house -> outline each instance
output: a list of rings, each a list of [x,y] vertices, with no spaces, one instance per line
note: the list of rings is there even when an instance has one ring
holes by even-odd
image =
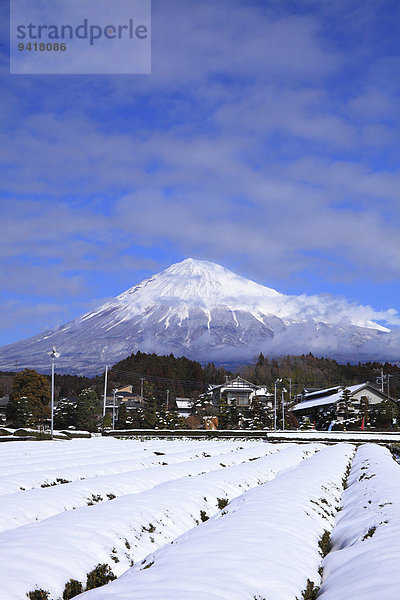
[[[235,378],[227,381],[223,384],[210,386],[208,392],[202,396],[204,397],[208,397],[214,406],[218,406],[221,400],[225,399],[230,406],[233,402],[239,407],[247,407],[251,406],[253,399],[257,398],[262,402],[271,402],[272,406],[272,395],[268,393],[265,387],[258,386],[245,380],[239,376]]]
[[[5,396],[0,398],[0,424],[5,424],[6,422],[6,410],[9,400],[9,396],[7,395]]]
[[[176,411],[178,416],[181,417],[187,418],[191,415],[194,403],[192,399],[188,398],[179,398],[177,397],[175,401],[176,403],[177,411]]]
[[[127,411],[134,411],[139,409],[143,407],[143,399],[138,395],[133,392],[133,387],[131,384],[115,390],[115,413],[116,419],[118,416],[118,410],[121,405],[124,404],[126,405]],[[106,395],[106,404],[105,408],[108,413],[112,414],[114,407],[114,394]]]
[[[388,398],[387,396],[367,382],[360,384],[346,387],[340,385],[320,390],[303,393],[303,399],[291,409],[298,419],[305,417],[314,420],[321,415],[326,414],[333,409],[337,412],[337,409],[342,399],[344,390],[347,389],[350,393],[351,405],[354,412],[354,417],[361,413],[363,404],[369,406],[380,403]],[[343,420],[343,416],[338,414],[337,421]]]
[[[268,408],[273,410],[274,402],[274,394],[268,392],[266,388],[267,387],[260,387],[259,389],[255,391],[253,398],[253,402],[255,398],[256,399],[262,404]]]

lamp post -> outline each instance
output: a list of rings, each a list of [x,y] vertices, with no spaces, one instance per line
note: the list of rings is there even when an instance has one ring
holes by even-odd
[[[51,356],[52,364],[51,389],[51,439],[53,439],[54,419],[54,375],[55,363],[55,359],[60,357],[60,353],[56,351],[55,345],[54,347],[53,345],[52,351],[47,353]]]
[[[103,419],[104,419],[106,412],[106,405],[107,387],[107,381],[108,371],[108,367],[106,364],[105,371],[104,389],[103,402]]]
[[[115,428],[115,417],[116,399],[116,395],[117,389],[113,389],[113,400],[112,419],[112,429],[114,432]]]
[[[274,396],[274,431],[278,430],[277,429],[277,384],[283,381],[281,380],[283,379],[278,379],[275,381]]]

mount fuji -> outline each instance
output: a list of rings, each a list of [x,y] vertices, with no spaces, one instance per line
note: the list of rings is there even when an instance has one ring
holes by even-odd
[[[163,354],[173,353],[203,362],[213,361],[219,363],[251,361],[259,352],[270,355],[313,353],[345,360],[356,360],[370,358],[397,358],[391,350],[392,339],[390,330],[375,321],[373,309],[329,296],[288,296],[238,275],[217,264],[188,258],[145,280],[100,307],[60,327],[29,339],[0,348],[0,370],[30,367],[45,372],[49,370],[50,360],[47,354],[53,345],[62,353],[57,363],[57,371],[81,374],[96,374],[104,370],[106,364],[111,365],[138,350]]]

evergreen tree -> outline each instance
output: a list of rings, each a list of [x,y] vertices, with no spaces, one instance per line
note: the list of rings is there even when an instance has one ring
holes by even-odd
[[[11,397],[6,407],[6,422],[15,428],[24,427],[27,425],[30,420],[31,416],[31,406],[29,401],[24,397]]]
[[[48,380],[46,376],[38,374],[35,370],[29,369],[25,369],[14,376],[12,390],[7,408],[6,417],[9,422],[17,426],[21,426],[32,425],[32,426],[43,425],[44,421],[50,417],[50,392]]]
[[[342,391],[342,396],[337,404],[336,413],[341,416],[346,420],[352,415],[354,414],[354,407],[352,402],[351,391],[346,388]]]
[[[54,427],[57,429],[65,429],[75,424],[76,416],[76,404],[65,399],[61,399],[55,408],[54,413]]]
[[[126,429],[127,427],[127,408],[125,403],[121,401],[121,403],[118,410],[118,416],[116,424],[116,429]]]
[[[106,413],[103,419],[103,429],[107,429],[112,428],[112,416],[110,413]]]
[[[385,430],[390,429],[398,429],[399,418],[400,414],[399,407],[393,402],[389,400],[385,400],[378,404],[373,405],[370,409],[370,414],[369,412],[371,426],[376,428]],[[393,423],[394,419],[396,422],[394,426]]]
[[[229,406],[228,416],[229,418],[228,428],[231,429],[235,429],[238,427],[239,419],[239,414],[235,400],[232,400]]]
[[[144,427],[144,409],[142,408],[138,408],[137,410],[132,411],[131,410],[129,427],[133,429],[143,429]]]
[[[367,427],[369,424],[370,417],[369,419],[370,408],[369,401],[367,396],[362,396],[360,399],[360,414],[361,420],[364,419],[364,427]]]
[[[144,392],[144,407],[143,422],[144,428],[150,429],[154,429],[157,423],[157,403],[154,390],[155,386],[151,383],[145,381]]]
[[[98,432],[98,426],[101,417],[102,405],[96,393],[93,389],[89,388],[82,391],[79,395],[76,410],[76,419],[75,424],[78,429],[93,432]]]
[[[262,405],[259,399],[255,396],[252,402],[251,406],[247,412],[247,427],[251,429],[263,429],[268,426],[272,425],[272,420],[269,416],[267,407]]]
[[[218,429],[230,429],[230,409],[226,397],[222,396],[221,397],[218,403]]]

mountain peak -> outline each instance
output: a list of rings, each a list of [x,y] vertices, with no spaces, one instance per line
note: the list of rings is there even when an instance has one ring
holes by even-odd
[[[239,275],[215,263],[187,258],[146,279],[97,309],[62,326],[24,341],[0,348],[0,370],[11,370],[17,360],[20,367],[28,366],[42,370],[49,370],[48,350],[54,345],[62,353],[57,369],[72,373],[95,373],[138,350],[163,354],[172,353],[205,362],[212,360],[218,362],[250,360],[261,351],[268,354],[298,354],[312,352],[327,356],[358,357],[376,355],[377,347],[382,349],[381,356],[390,357],[390,333],[371,319],[371,310],[325,296],[287,296]]]
[[[256,283],[236,274],[222,266],[215,263],[188,258],[172,265],[163,271],[151,277],[126,291],[117,298],[123,302],[138,302],[142,305],[156,299],[182,301],[194,303],[211,308],[215,306],[229,304],[234,309],[238,303],[242,306],[244,297],[273,298],[279,298],[283,295],[272,289]]]

